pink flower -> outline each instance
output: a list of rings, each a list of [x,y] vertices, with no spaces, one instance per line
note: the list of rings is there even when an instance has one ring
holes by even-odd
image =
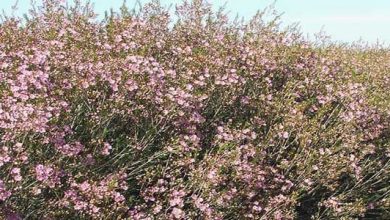
[[[90,184],[86,181],[84,182],[83,183],[79,185],[79,187],[82,192],[86,192],[90,190],[91,187]]]
[[[162,206],[160,205],[155,205],[157,206],[153,209],[153,213],[156,214],[160,212],[162,208]]]
[[[118,203],[123,202],[125,199],[125,197],[118,192],[115,192],[114,195],[114,201]]]
[[[184,216],[184,212],[180,209],[175,207],[174,209],[173,207],[172,214],[174,217],[174,218],[179,219],[183,218]]]
[[[63,154],[67,156],[75,156],[81,153],[84,149],[84,146],[79,142],[77,141],[71,144],[57,144],[56,146],[59,151]]]
[[[37,180],[42,181],[47,180],[53,171],[53,169],[49,167],[46,167],[40,164],[38,165],[37,165],[35,169],[36,175]]]
[[[103,148],[101,152],[102,155],[109,155],[110,153],[110,149],[111,151],[112,147],[109,143],[105,142],[103,146]]]
[[[11,174],[20,174],[20,168],[14,168],[11,170]]]
[[[6,190],[4,182],[1,179],[0,182],[0,201],[4,201],[9,197],[11,196],[11,192]]]
[[[217,174],[216,170],[212,170],[208,172],[210,173],[207,174],[207,178],[211,180],[214,180],[215,179]]]
[[[179,205],[179,207],[182,203],[183,202],[181,198],[177,197],[174,198],[169,201],[169,202],[171,206],[175,206]]]
[[[40,164],[35,167],[35,175],[37,180],[42,182],[44,183],[51,188],[54,188],[56,184],[58,184],[60,180],[59,177],[60,177],[58,173],[50,166],[45,166],[41,164]]]
[[[20,174],[20,168],[14,168],[11,170],[11,174],[14,180],[18,182],[22,180],[22,176]]]

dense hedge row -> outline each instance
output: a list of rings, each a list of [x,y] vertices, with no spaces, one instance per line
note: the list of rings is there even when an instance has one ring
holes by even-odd
[[[120,13],[107,15],[103,21],[98,21],[88,4],[67,6],[60,0],[46,0],[42,7],[36,8],[24,19],[6,16],[0,26],[0,206],[3,217],[34,219],[316,219],[390,218],[390,73],[389,51],[381,47],[346,46],[324,42],[311,42],[302,38],[295,28],[281,29],[274,20],[265,22],[260,13],[248,22],[229,21],[223,11],[214,11],[202,0],[185,1],[177,7],[174,18],[156,1],[146,5],[139,11],[131,11],[123,7]]]

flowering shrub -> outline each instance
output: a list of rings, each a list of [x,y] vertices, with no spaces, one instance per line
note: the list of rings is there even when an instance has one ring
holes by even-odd
[[[328,42],[306,41],[294,27],[280,29],[275,19],[266,23],[261,12],[248,22],[229,21],[223,11],[213,11],[210,5],[201,0],[183,1],[176,9],[175,19],[156,1],[147,4],[139,11],[131,11],[124,7],[119,14],[113,13],[98,22],[89,4],[68,6],[59,0],[45,0],[42,7],[33,9],[26,18],[5,17],[0,25],[0,204],[2,217],[17,219],[319,219],[390,218],[390,98],[389,51],[381,46],[371,47],[338,45]]]

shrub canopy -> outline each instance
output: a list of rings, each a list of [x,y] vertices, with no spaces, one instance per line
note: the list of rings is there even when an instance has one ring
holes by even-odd
[[[0,25],[0,206],[3,217],[38,219],[320,219],[390,218],[390,158],[389,102],[390,98],[389,51],[381,46],[349,46],[320,41],[306,41],[296,28],[280,29],[276,19],[264,20],[261,12],[249,21],[229,21],[224,11],[213,11],[210,5],[200,0],[184,1],[176,8],[174,17],[155,0],[138,10],[121,9],[120,13],[111,13],[99,22],[89,4],[65,5],[61,0],[45,0],[42,7],[35,7],[25,18],[5,17]]]

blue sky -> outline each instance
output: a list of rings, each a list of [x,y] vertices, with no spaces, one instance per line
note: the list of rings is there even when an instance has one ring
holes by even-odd
[[[303,32],[312,35],[318,32],[323,29],[334,41],[351,42],[361,39],[369,42],[374,43],[378,40],[390,45],[390,0],[277,0],[275,6],[279,12],[283,12],[282,21],[285,24],[290,24],[294,22],[299,22]],[[210,0],[208,1],[217,7],[227,3],[227,9],[232,17],[238,14],[247,18],[255,14],[256,10],[264,8],[274,2],[273,0]],[[96,11],[101,14],[106,10],[110,8],[118,9],[123,1],[121,0],[91,0],[95,5]],[[19,0],[18,9],[18,14],[25,13],[28,9],[30,0]],[[0,0],[0,8],[8,12],[16,0]],[[167,5],[179,3],[181,0],[160,0],[163,4]],[[127,4],[132,7],[137,0],[127,0]],[[141,2],[147,2],[147,0],[141,0]]]

